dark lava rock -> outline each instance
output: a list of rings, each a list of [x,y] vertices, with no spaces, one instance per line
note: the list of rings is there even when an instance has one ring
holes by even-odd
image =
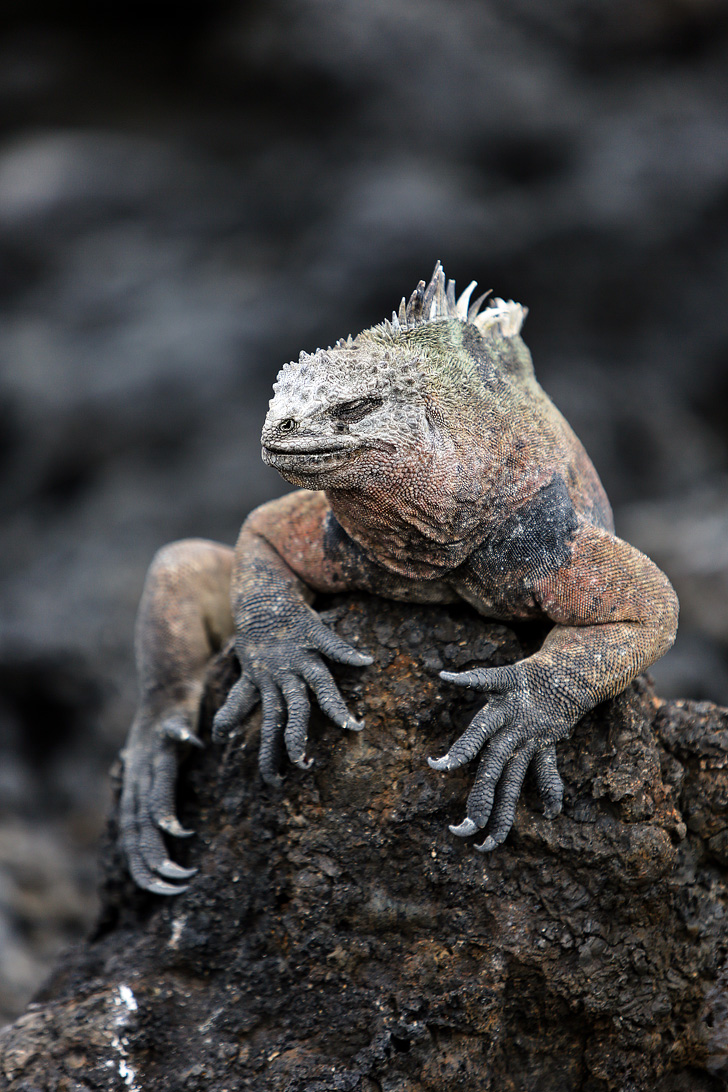
[[[584,718],[559,756],[567,789],[563,814],[549,823],[528,788],[507,844],[488,858],[449,834],[446,824],[461,820],[472,769],[444,775],[428,769],[426,755],[442,753],[471,717],[478,696],[443,684],[434,670],[465,666],[475,657],[493,664],[514,660],[538,644],[540,633],[486,623],[467,610],[412,607],[357,596],[339,603],[332,615],[339,633],[376,653],[376,663],[366,670],[336,669],[343,693],[367,726],[361,734],[344,733],[314,715],[309,749],[317,761],[309,774],[289,768],[279,795],[262,786],[256,767],[257,712],[225,747],[193,756],[180,779],[180,817],[198,836],[178,846],[178,856],[201,869],[186,893],[169,900],[134,889],[116,846],[113,818],[105,848],[101,914],[93,937],[66,957],[27,1014],[0,1033],[0,1088],[68,1090],[362,1090],[522,1090],[590,1092],[723,1089],[728,1071],[728,883],[728,712],[704,703],[662,702],[644,677]],[[226,653],[211,668],[204,718],[207,726],[237,667]]]

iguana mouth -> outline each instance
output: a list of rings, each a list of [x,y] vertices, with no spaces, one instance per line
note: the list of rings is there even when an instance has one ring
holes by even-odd
[[[273,444],[263,443],[263,449],[273,454],[287,455],[327,454],[353,450],[359,447],[359,444],[353,445],[349,443],[340,441],[329,442],[325,444],[313,441],[308,443],[304,442],[293,444],[277,446]]]
[[[320,470],[334,468],[342,465],[362,450],[361,445],[332,444],[325,447],[321,446],[281,447],[263,445],[262,450],[263,461],[279,471],[294,470],[299,473],[314,473]]]

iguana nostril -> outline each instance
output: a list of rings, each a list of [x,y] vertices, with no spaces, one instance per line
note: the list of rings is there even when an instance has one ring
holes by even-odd
[[[295,430],[298,426],[296,420],[292,418],[284,419],[278,426],[280,432],[284,432],[289,433]]]

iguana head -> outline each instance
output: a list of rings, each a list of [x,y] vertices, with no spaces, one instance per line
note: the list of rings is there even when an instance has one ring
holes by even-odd
[[[327,349],[300,355],[299,360],[285,365],[278,375],[262,434],[262,458],[293,484],[313,489],[355,489],[374,479],[380,487],[389,480],[401,480],[400,470],[453,452],[453,436],[472,447],[472,435],[483,432],[483,401],[490,375],[505,377],[501,357],[529,355],[518,335],[525,311],[519,304],[495,299],[481,312],[484,296],[470,305],[474,281],[457,300],[453,281],[447,283],[439,261],[428,285],[421,281],[407,303],[404,298],[391,320]]]

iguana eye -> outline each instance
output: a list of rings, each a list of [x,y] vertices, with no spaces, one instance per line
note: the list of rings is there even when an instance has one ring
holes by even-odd
[[[283,419],[278,426],[278,430],[281,432],[288,433],[294,431],[297,427],[297,423],[294,419],[291,418],[287,419]]]
[[[353,423],[360,420],[376,408],[382,404],[382,399],[365,397],[341,403],[330,411],[332,416],[339,421]]]

